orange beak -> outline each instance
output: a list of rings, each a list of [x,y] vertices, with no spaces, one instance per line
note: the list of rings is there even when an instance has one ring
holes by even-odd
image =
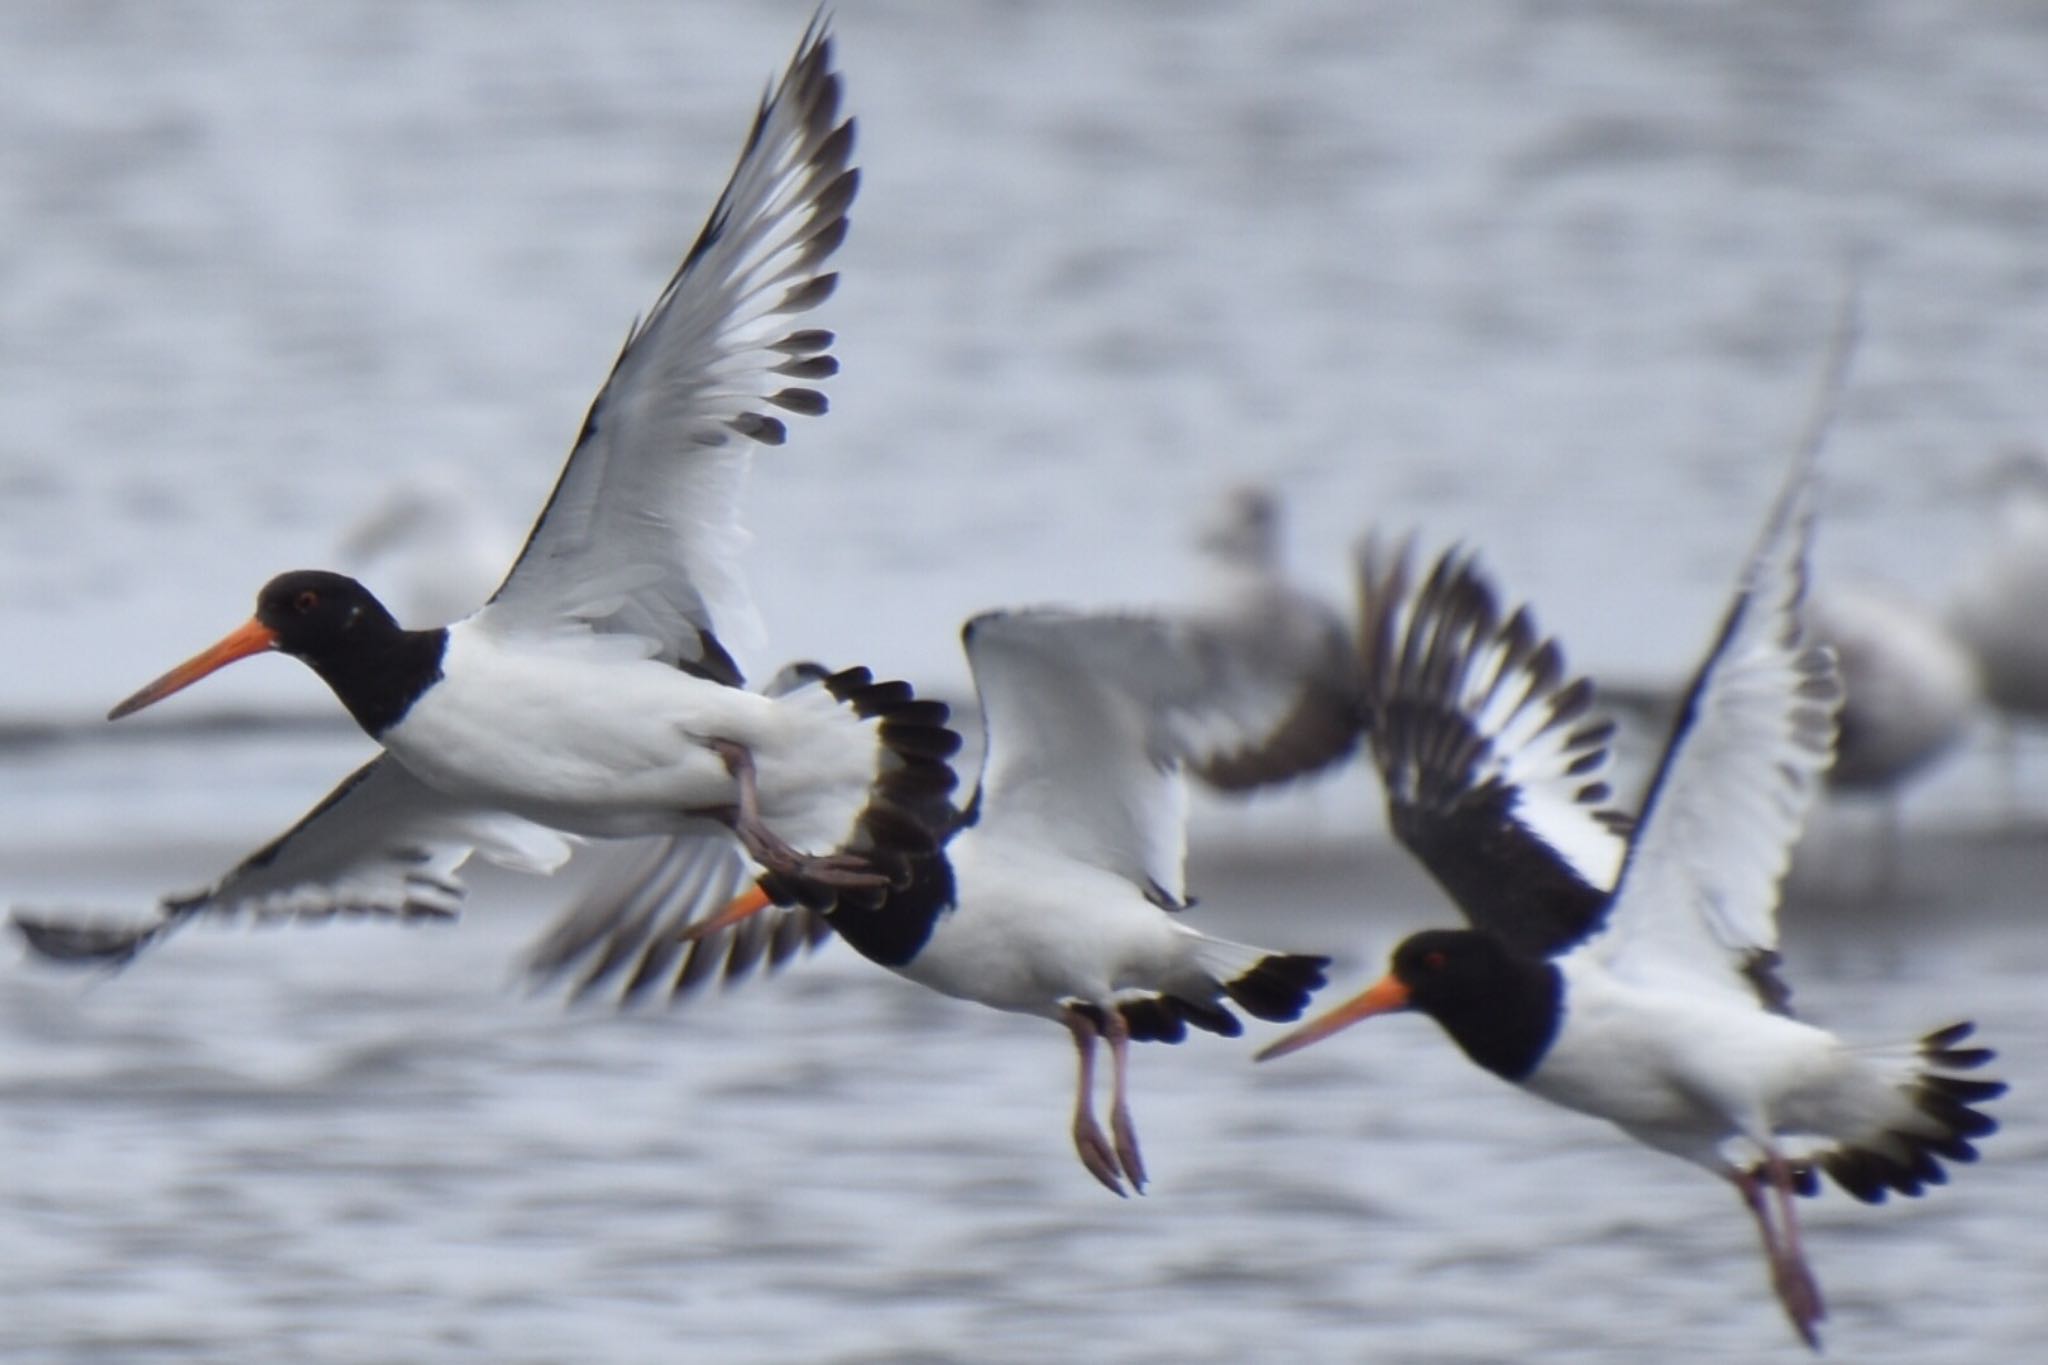
[[[1361,994],[1269,1045],[1256,1054],[1255,1061],[1265,1061],[1297,1051],[1341,1031],[1355,1023],[1372,1016],[1405,1010],[1411,1007],[1409,988],[1390,973]]]
[[[109,721],[121,719],[173,694],[232,662],[277,647],[277,638],[274,631],[253,618],[210,648],[166,673],[115,706],[108,714]]]
[[[707,919],[691,926],[679,936],[680,942],[696,942],[732,925],[737,924],[766,908],[773,903],[757,884],[732,900],[721,911]]]

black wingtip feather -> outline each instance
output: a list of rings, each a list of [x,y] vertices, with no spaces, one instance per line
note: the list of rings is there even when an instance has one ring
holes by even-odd
[[[779,314],[802,312],[817,306],[830,297],[836,288],[839,278],[837,272],[827,272],[792,285],[770,311]]]
[[[161,919],[144,923],[87,918],[77,919],[50,917],[18,912],[12,916],[13,926],[36,957],[49,962],[75,966],[124,966],[159,936],[167,922]]]
[[[836,375],[840,369],[840,364],[836,357],[829,355],[799,355],[770,368],[771,372],[780,376],[809,381],[822,380]]]
[[[824,394],[816,390],[803,388],[785,388],[767,396],[766,401],[785,410],[808,416],[822,415],[828,411],[829,404]]]
[[[826,351],[835,344],[837,334],[827,329],[809,328],[791,332],[780,340],[770,344],[770,349],[795,356],[812,355]]]
[[[1527,952],[1549,955],[1585,937],[1600,924],[1609,902],[1608,868],[1578,866],[1524,820],[1521,789],[1505,772],[1501,736],[1514,716],[1528,715],[1558,764],[1542,780],[1571,784],[1558,793],[1575,801],[1592,827],[1619,835],[1628,828],[1625,817],[1600,807],[1612,790],[1596,776],[1606,762],[1613,721],[1593,713],[1594,691],[1587,679],[1568,679],[1563,651],[1541,633],[1527,605],[1503,612],[1495,586],[1470,552],[1454,544],[1416,577],[1411,540],[1388,555],[1370,540],[1360,554],[1358,643],[1371,753],[1386,790],[1390,827],[1474,923]]]
[[[784,444],[787,438],[787,426],[779,419],[754,412],[744,412],[731,419],[729,425],[735,431],[762,444],[776,446]]]

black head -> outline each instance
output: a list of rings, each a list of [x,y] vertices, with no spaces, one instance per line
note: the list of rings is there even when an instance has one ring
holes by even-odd
[[[1549,961],[1518,951],[1489,933],[1473,930],[1428,930],[1411,936],[1394,949],[1389,976],[1404,989],[1409,1007],[1434,1017],[1477,1064],[1513,1080],[1532,1071],[1554,1036],[1561,1016],[1562,978]]]
[[[312,662],[335,657],[338,652],[363,648],[363,641],[386,641],[401,629],[395,619],[360,582],[343,574],[303,569],[282,574],[269,581],[258,595],[255,619],[275,637],[275,650]]]
[[[260,592],[254,617],[213,646],[165,674],[116,706],[108,715],[115,720],[145,708],[237,660],[268,651],[283,652],[305,661],[323,678],[368,732],[377,735],[401,718],[419,696],[438,676],[447,636],[444,630],[406,632],[363,585],[343,575],[318,571],[296,571],[275,577]]]
[[[1407,989],[1411,1008],[1435,1015],[1439,1008],[1457,1008],[1466,1002],[1496,994],[1515,973],[1517,956],[1500,939],[1475,930],[1426,930],[1413,935],[1398,945],[1390,958],[1390,974]]]

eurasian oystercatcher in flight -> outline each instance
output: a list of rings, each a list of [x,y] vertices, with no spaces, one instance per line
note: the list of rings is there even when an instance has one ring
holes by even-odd
[[[933,831],[938,848],[918,854],[914,835],[895,840],[912,870],[908,886],[843,895],[826,914],[839,936],[870,960],[946,995],[1058,1021],[1072,1034],[1080,1063],[1071,1135],[1083,1165],[1112,1192],[1142,1191],[1146,1177],[1127,1099],[1127,1049],[1132,1041],[1180,1042],[1190,1026],[1230,1037],[1243,1030],[1231,1004],[1262,1020],[1292,1021],[1323,982],[1327,958],[1267,951],[1209,937],[1176,920],[1190,903],[1184,883],[1186,768],[1225,760],[1282,779],[1289,773],[1260,754],[1303,708],[1299,672],[1222,634],[1187,621],[1036,610],[979,615],[962,632],[987,732],[980,781],[964,811],[942,800],[894,804]],[[628,997],[664,979],[679,944],[747,917],[792,890],[769,878],[718,916],[669,931],[624,914],[585,923],[551,943],[533,965],[557,972],[594,953],[599,960],[580,990],[631,964]],[[1097,1041],[1108,1042],[1112,1073],[1109,1133],[1095,1118],[1093,1091]],[[1325,747],[1339,752],[1355,743],[1356,715],[1326,734]],[[1295,730],[1286,749],[1293,762],[1315,767],[1322,760]]]
[[[326,571],[286,572],[262,588],[253,620],[117,705],[109,718],[127,717],[243,657],[278,650],[310,665],[385,752],[348,778],[296,826],[202,892],[165,899],[156,920],[127,926],[17,915],[29,943],[50,957],[118,961],[194,916],[454,915],[464,894],[455,872],[472,853],[524,870],[551,871],[569,855],[565,836],[661,836],[665,855],[692,871],[669,890],[727,901],[738,853],[817,900],[884,882],[889,861],[866,832],[888,801],[951,788],[945,708],[859,670],[807,678],[774,696],[747,690],[719,634],[752,612],[738,569],[738,498],[753,446],[784,441],[783,413],[820,414],[827,402],[813,384],[836,373],[831,334],[799,322],[832,293],[837,277],[823,268],[845,237],[858,178],[828,31],[819,18],[758,110],[733,174],[675,275],[628,338],[518,559],[487,605],[449,627],[405,630],[359,581]]]
[[[1964,1043],[1973,1025],[1955,1024],[1899,1049],[1855,1047],[1792,1017],[1776,968],[1778,883],[1829,762],[1840,690],[1832,654],[1812,642],[1803,607],[1814,488],[1809,444],[1743,574],[1731,608],[1684,701],[1636,825],[1609,810],[1600,771],[1610,726],[1590,717],[1590,685],[1566,679],[1558,646],[1540,637],[1525,609],[1504,616],[1491,585],[1466,555],[1453,551],[1412,591],[1405,559],[1368,553],[1362,569],[1362,643],[1374,759],[1385,783],[1393,830],[1453,897],[1473,928],[1419,932],[1395,948],[1388,974],[1364,993],[1263,1050],[1261,1059],[1285,1055],[1373,1015],[1412,1009],[1432,1016],[1475,1063],[1543,1098],[1609,1120],[1642,1143],[1693,1162],[1731,1181],[1756,1219],[1778,1297],[1803,1340],[1817,1347],[1823,1300],[1803,1257],[1793,1195],[1818,1190],[1817,1170],[1866,1202],[1945,1181],[1941,1160],[1970,1161],[1995,1122],[1974,1107],[2003,1093],[2003,1084],[1964,1076],[1994,1056]]]

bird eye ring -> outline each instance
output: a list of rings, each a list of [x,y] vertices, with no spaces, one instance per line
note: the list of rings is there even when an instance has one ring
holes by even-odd
[[[1444,952],[1437,950],[1432,950],[1424,955],[1422,960],[1425,967],[1430,970],[1437,971],[1443,970],[1447,965],[1447,958]]]
[[[304,590],[294,598],[294,606],[297,611],[302,614],[310,612],[319,605],[319,598],[317,593],[311,590]]]

